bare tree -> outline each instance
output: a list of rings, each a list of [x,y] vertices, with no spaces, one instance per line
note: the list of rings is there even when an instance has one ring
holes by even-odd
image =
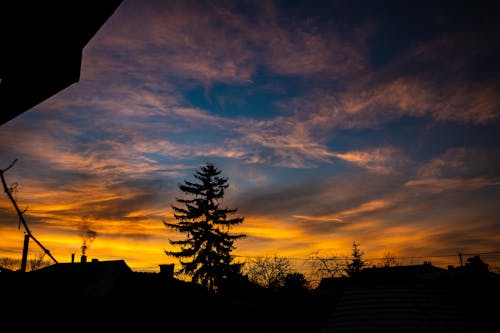
[[[248,262],[245,267],[245,273],[248,277],[250,281],[269,289],[276,289],[285,285],[285,279],[288,274],[293,273],[290,260],[276,255],[272,258],[264,257],[259,257],[252,261]]]
[[[45,253],[43,252],[41,252],[36,255],[33,255],[31,259],[29,261],[29,266],[31,271],[33,271],[50,265],[52,263],[49,261],[45,260]]]
[[[386,252],[384,255],[384,256],[380,261],[380,265],[383,267],[389,267],[400,266],[401,264],[401,263],[394,254],[390,252]]]
[[[21,265],[21,261],[17,259],[6,257],[1,257],[0,260],[0,269],[11,270],[15,270],[19,269]]]
[[[317,279],[320,280],[324,278],[335,278],[345,276],[346,258],[338,256],[329,256],[321,257],[316,253],[308,259],[310,259],[312,275]]]

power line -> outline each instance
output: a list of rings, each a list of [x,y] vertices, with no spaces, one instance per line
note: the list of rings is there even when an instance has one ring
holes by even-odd
[[[390,257],[396,259],[422,259],[437,258],[456,257],[460,254],[467,256],[500,256],[500,251],[490,251],[488,252],[466,252],[468,253],[459,252],[452,254],[423,255],[417,256],[396,256]],[[348,256],[340,256],[322,257],[318,256],[304,257],[298,257],[276,256],[277,257],[286,258],[290,260],[296,260],[311,261],[318,260],[337,261],[348,260],[352,257]],[[261,256],[239,255],[234,255],[234,257],[243,258],[249,258],[253,259],[264,258],[270,258],[275,256]],[[363,260],[368,261],[384,260],[389,257],[374,257],[372,258],[363,258]]]

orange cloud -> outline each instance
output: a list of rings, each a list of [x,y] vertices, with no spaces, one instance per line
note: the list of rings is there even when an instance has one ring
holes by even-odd
[[[389,174],[399,170],[396,169],[408,161],[401,151],[394,147],[379,147],[371,150],[359,151],[351,151],[343,153],[332,153],[332,155],[338,158],[367,169],[374,172],[384,174]]]

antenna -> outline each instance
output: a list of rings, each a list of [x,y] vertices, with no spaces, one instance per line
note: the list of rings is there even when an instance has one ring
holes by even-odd
[[[56,259],[51,255],[50,251],[43,246],[33,235],[30,230],[24,218],[23,213],[27,210],[21,211],[12,195],[12,190],[8,188],[7,184],[4,177],[4,173],[10,169],[17,161],[17,157],[8,167],[4,169],[0,169],[0,175],[4,190],[7,195],[12,203],[20,219],[20,223],[24,226],[26,234],[25,238],[23,254],[23,262],[21,268],[22,271],[24,271],[26,266],[26,257],[25,253],[27,253],[28,245],[29,238],[34,239],[33,240],[55,263],[58,263]]]

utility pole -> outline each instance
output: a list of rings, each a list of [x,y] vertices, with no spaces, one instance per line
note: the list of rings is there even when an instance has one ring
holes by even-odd
[[[460,265],[462,268],[463,264],[462,253],[460,252],[458,253],[460,261]]]
[[[24,242],[22,260],[21,267],[21,271],[24,272],[26,271],[27,261],[28,250],[29,242],[29,238],[30,238],[28,234],[25,234],[24,237]]]

